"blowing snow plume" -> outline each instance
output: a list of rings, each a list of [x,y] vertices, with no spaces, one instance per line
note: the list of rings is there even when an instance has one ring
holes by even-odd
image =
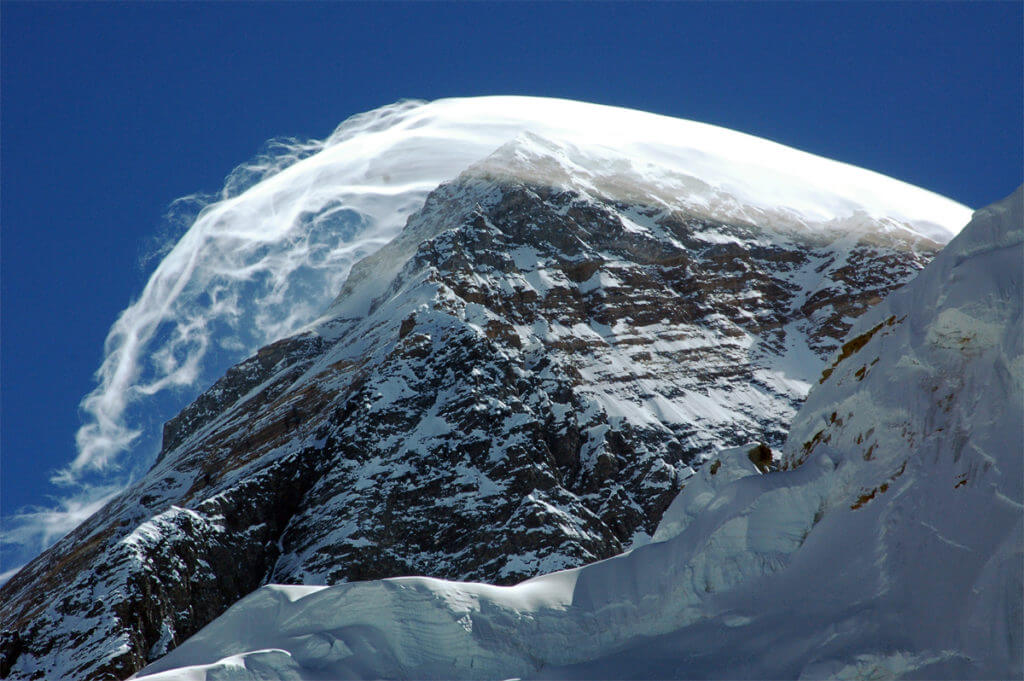
[[[563,153],[566,168],[582,168],[606,176],[619,176],[687,188],[683,201],[695,212],[728,220],[772,219],[794,225],[841,225],[868,216],[945,242],[966,222],[970,210],[949,200],[880,175],[714,126],[624,109],[560,100],[520,97],[487,97],[393,104],[349,119],[324,141],[278,142],[266,154],[232,172],[216,200],[207,204],[154,271],[138,299],[123,311],[108,333],[97,386],[81,403],[85,421],[77,435],[78,454],[54,479],[80,490],[62,509],[38,510],[9,519],[3,542],[23,545],[26,559],[75,525],[80,518],[69,511],[94,506],[151,463],[158,451],[161,425],[234,362],[265,344],[297,331],[320,315],[343,284],[353,264],[391,240],[434,187],[527,132],[555,144]]]

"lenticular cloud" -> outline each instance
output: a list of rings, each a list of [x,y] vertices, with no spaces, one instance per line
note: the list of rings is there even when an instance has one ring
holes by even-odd
[[[104,492],[138,474],[156,456],[162,424],[231,365],[262,345],[297,331],[321,314],[340,288],[353,264],[389,241],[435,187],[524,133],[540,136],[584,155],[576,160],[591,170],[626,165],[650,177],[695,177],[715,195],[696,198],[694,206],[733,205],[780,209],[802,223],[826,223],[865,213],[891,219],[915,229],[951,236],[965,222],[970,210],[934,194],[876,174],[725,129],[629,110],[560,100],[519,97],[486,97],[422,102],[404,101],[348,119],[323,141],[274,141],[263,155],[231,172],[220,194],[209,200],[155,269],[139,298],[123,311],[108,334],[96,389],[82,400],[84,422],[77,435],[78,455],[55,476],[55,481]],[[60,510],[46,527],[37,528],[35,552],[45,547],[56,528],[68,529]],[[8,526],[35,523],[39,514],[6,519]],[[20,526],[16,544],[31,532]],[[78,500],[75,508],[89,507],[89,500]],[[15,541],[7,528],[3,541]]]

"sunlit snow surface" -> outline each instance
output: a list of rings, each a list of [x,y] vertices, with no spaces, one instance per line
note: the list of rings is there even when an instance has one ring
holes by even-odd
[[[321,314],[344,281],[352,264],[391,240],[430,190],[524,133],[556,150],[560,161],[547,178],[555,184],[566,179],[565,171],[580,170],[572,180],[604,194],[627,194],[638,185],[696,213],[720,219],[795,225],[856,225],[869,217],[897,229],[911,229],[944,241],[968,220],[969,209],[945,198],[880,175],[722,128],[635,111],[563,100],[522,97],[485,97],[395,104],[348,119],[327,140],[278,144],[271,153],[235,170],[217,201],[207,206],[159,264],[140,295],[119,317],[110,330],[96,389],[83,400],[84,423],[77,435],[78,455],[57,477],[67,482],[111,485],[146,467],[157,453],[161,424],[235,362],[270,341],[291,334]],[[68,530],[59,512],[11,520],[5,539],[30,543],[27,535]],[[98,492],[74,500],[75,507],[97,501]]]
[[[833,358],[832,374],[809,397],[794,422],[779,471],[761,476],[741,448],[720,452],[717,465],[705,465],[668,509],[653,543],[601,562],[503,587],[412,577],[325,587],[267,586],[255,592],[141,674],[154,679],[510,678],[1021,678],[1024,643],[1021,564],[1024,557],[1024,474],[1020,435],[1024,373],[1021,264],[1024,260],[1024,189],[1012,197],[977,213],[971,224],[917,278],[859,319],[849,337],[858,341]]]

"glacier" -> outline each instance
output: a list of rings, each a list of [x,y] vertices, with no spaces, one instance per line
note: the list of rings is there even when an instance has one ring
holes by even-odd
[[[1021,264],[1024,260],[1024,188],[1013,195],[974,214],[972,220],[921,273],[858,320],[794,419],[777,471],[765,474],[751,462],[747,447],[723,450],[697,473],[667,510],[651,543],[598,563],[539,577],[508,587],[408,577],[324,587],[267,585],[244,599],[134,679],[511,678],[1020,678],[1024,651],[1021,563],[1024,558],[1024,458],[1021,451],[1024,373]]]

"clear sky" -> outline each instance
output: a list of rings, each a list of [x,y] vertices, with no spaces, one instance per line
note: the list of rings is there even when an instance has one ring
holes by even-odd
[[[0,182],[2,285],[2,440],[0,444],[0,511],[6,516],[64,493],[47,480],[73,457],[78,403],[92,388],[106,333],[120,311],[141,289],[154,263],[139,263],[166,230],[162,218],[170,201],[188,193],[219,190],[225,175],[273,136],[324,137],[347,116],[403,98],[512,94],[554,96],[636,108],[725,126],[889,175],[977,207],[1009,194],[1022,180],[1023,3],[533,3],[71,4],[3,2],[0,12],[2,39]]]

